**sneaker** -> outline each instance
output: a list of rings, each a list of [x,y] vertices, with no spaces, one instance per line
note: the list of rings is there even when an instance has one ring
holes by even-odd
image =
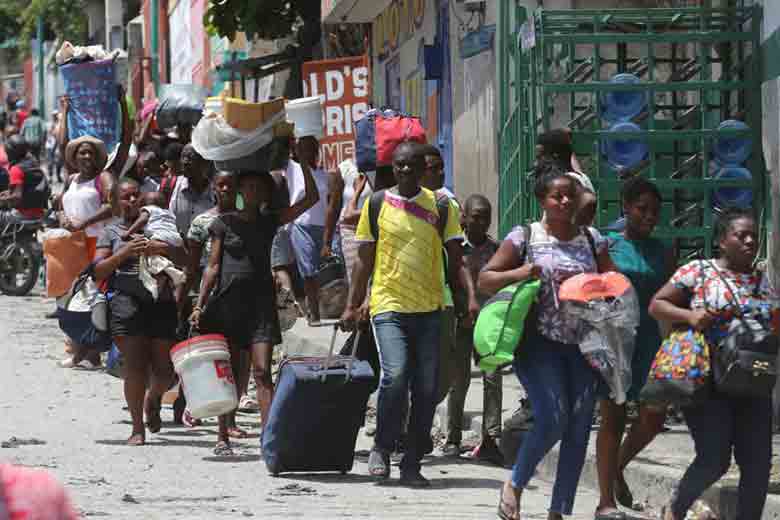
[[[425,488],[429,488],[431,486],[430,481],[423,476],[419,471],[402,471],[400,478],[400,484],[407,487],[419,489]]]
[[[459,457],[461,452],[460,444],[452,443],[447,443],[442,449],[442,455],[446,457]]]

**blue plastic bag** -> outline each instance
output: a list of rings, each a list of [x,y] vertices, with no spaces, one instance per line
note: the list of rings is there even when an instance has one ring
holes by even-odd
[[[69,99],[68,122],[68,139],[72,140],[87,135],[100,139],[104,142],[109,153],[116,147],[120,139],[121,126],[117,85],[113,60],[108,60],[77,63],[63,65],[60,69],[64,81],[65,91]]]

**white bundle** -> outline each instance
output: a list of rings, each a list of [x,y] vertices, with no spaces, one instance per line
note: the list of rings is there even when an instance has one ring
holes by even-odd
[[[274,126],[286,120],[286,114],[283,109],[272,116],[265,124],[249,132],[238,130],[230,126],[221,115],[210,112],[202,118],[192,132],[192,145],[201,156],[210,161],[226,161],[245,157],[270,144],[274,137]]]

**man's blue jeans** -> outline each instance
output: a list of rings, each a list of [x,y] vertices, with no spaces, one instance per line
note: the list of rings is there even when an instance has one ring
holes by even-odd
[[[430,442],[430,434],[435,411],[439,373],[439,361],[440,311],[426,313],[408,313],[386,312],[373,317],[372,322],[381,364],[381,376],[378,399],[377,428],[375,439],[375,449],[385,454],[391,454],[400,438],[406,399],[411,387],[411,414],[408,429],[408,447],[400,465],[402,472],[419,471],[426,447]]]

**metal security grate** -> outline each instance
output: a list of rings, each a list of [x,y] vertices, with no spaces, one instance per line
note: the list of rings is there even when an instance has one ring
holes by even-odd
[[[500,1],[498,37],[499,59],[500,232],[505,233],[513,226],[540,216],[529,176],[533,167],[536,136],[545,130],[568,125],[573,131],[575,150],[599,193],[598,227],[606,226],[621,216],[620,187],[626,178],[639,174],[655,182],[663,193],[662,219],[656,235],[672,242],[681,259],[713,254],[712,230],[718,209],[713,203],[715,191],[726,188],[752,188],[754,206],[765,204],[765,172],[761,155],[760,60],[754,58],[759,47],[761,11],[759,6],[702,7],[699,1],[660,2],[674,7],[638,9],[613,9],[539,10],[530,17],[525,9]],[[713,160],[712,147],[717,138],[751,136],[752,152],[743,165],[752,173],[752,180],[714,179],[719,168]],[[647,102],[644,110],[629,120],[640,128],[638,132],[612,132],[604,117],[603,99],[606,92],[644,92]],[[606,162],[601,149],[608,140],[637,138],[650,149],[645,159],[630,168],[616,168]],[[733,119],[744,121],[750,130],[718,130],[720,123]],[[618,73],[632,73],[640,82],[630,85],[609,82]],[[525,51],[521,49],[522,38],[536,45]]]

